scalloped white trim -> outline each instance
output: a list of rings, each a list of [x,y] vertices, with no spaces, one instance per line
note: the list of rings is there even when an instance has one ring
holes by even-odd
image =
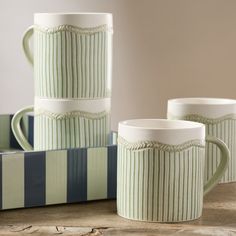
[[[200,148],[204,148],[205,146],[204,144],[205,142],[201,140],[197,139],[195,140],[191,140],[181,144],[177,145],[164,144],[156,141],[142,141],[133,143],[129,142],[120,136],[118,138],[118,144],[123,146],[127,149],[132,150],[138,150],[154,148],[162,151],[175,152],[177,152],[185,150],[191,147],[196,146]]]
[[[236,114],[232,113],[233,114],[230,114],[216,118],[209,118],[201,115],[195,114],[191,114],[183,116],[176,116],[170,115],[170,118],[173,119],[182,119],[186,120],[193,121],[205,124],[217,124],[227,120],[236,120]]]
[[[109,113],[108,111],[104,111],[96,113],[92,113],[84,111],[74,111],[62,113],[56,113],[43,109],[35,109],[35,116],[38,116],[43,115],[48,117],[49,118],[59,120],[72,118],[79,117],[90,119],[100,119],[105,117],[110,114]]]
[[[79,34],[84,34],[89,35],[94,34],[100,32],[108,32],[113,33],[113,29],[112,28],[107,26],[108,25],[101,25],[96,27],[86,28],[79,27],[71,25],[62,25],[55,27],[50,28],[44,27],[38,25],[34,25],[34,29],[41,32],[51,34],[63,31],[73,32]]]

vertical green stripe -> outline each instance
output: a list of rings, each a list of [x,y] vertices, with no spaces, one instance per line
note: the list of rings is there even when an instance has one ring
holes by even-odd
[[[172,221],[173,220],[174,208],[174,202],[172,197],[170,196],[174,196],[175,180],[174,176],[175,174],[175,153],[170,153],[169,156],[169,181],[174,184],[170,184],[169,187],[168,193],[169,191],[168,198],[168,215],[167,217],[168,221]]]
[[[94,85],[95,80],[94,73],[94,35],[91,35],[90,40],[90,53],[89,57],[90,59],[89,63],[90,67],[90,82],[91,80],[90,87],[90,95],[88,96],[93,97],[94,97],[95,88]]]
[[[61,37],[62,45],[62,65],[61,63],[62,71],[62,82],[61,80],[62,84],[62,97],[67,97],[67,87],[68,83],[67,70],[67,51],[66,36],[66,32],[62,32],[62,39]]]
[[[53,74],[55,85],[54,96],[57,97],[59,96],[58,81],[58,71],[57,60],[59,59],[58,56],[58,45],[57,47],[58,32],[53,39],[53,66],[52,71],[53,69]]]
[[[86,41],[85,40],[85,36],[83,35],[80,36],[81,42],[81,64],[82,80],[82,85],[81,83],[82,90],[81,97],[85,97],[86,95],[85,96],[86,86],[86,69],[85,65],[86,61],[85,50]]]
[[[99,199],[103,199],[107,198],[107,148],[89,148],[87,151],[87,199],[90,200]]]
[[[109,89],[108,86],[108,63],[110,63],[110,61],[108,61],[108,53],[111,53],[108,50],[108,34],[105,34],[105,45],[104,58],[105,56],[104,61],[104,69],[105,73],[104,77],[105,76],[104,80],[105,82],[105,86],[108,88],[106,92],[106,89],[105,91],[105,96],[110,96],[109,93],[108,89]]]
[[[25,207],[24,206],[24,154],[17,153],[19,154],[14,154],[2,155],[2,209],[17,208]]]
[[[101,49],[102,53],[101,51],[102,55],[102,80],[101,79],[102,87],[102,93],[101,91],[102,96],[104,96],[105,98],[106,94],[105,95],[106,88],[106,84],[105,69],[105,49],[106,47],[105,42],[106,44],[105,37],[105,32],[102,32],[102,51]]]
[[[72,34],[72,61],[73,77],[73,92],[72,97],[77,97],[78,91],[77,93],[78,89],[78,69],[77,64],[78,66],[77,55],[77,49],[78,51],[77,47],[78,47],[76,40],[77,39],[76,34],[72,33],[74,34],[70,33]]]
[[[235,133],[236,135],[236,130],[235,121],[232,121],[232,137],[231,150],[230,148],[231,152],[231,157],[230,164],[232,168],[231,172],[232,178],[231,176],[232,180],[236,180],[236,170],[235,172],[236,164],[236,153],[235,149],[236,147],[235,142],[236,144],[236,138]]]
[[[9,148],[10,146],[10,116],[8,115],[1,115],[0,118],[0,133],[1,131],[0,140],[0,148]]]
[[[62,150],[64,151],[50,151],[46,152],[46,204],[51,204],[66,203],[67,195],[67,151]]]
[[[82,75],[83,77],[82,68],[82,41],[81,43],[82,36],[78,35],[75,37],[77,37],[78,45],[77,53],[78,69],[79,73],[78,80],[78,90],[77,97],[80,97],[82,94]]]
[[[95,34],[94,37],[94,62],[95,60],[94,65],[94,88],[95,92],[94,93],[94,97],[98,97],[99,96],[98,93],[98,88],[97,90],[98,86],[99,75],[98,71],[99,73],[98,68],[99,68],[98,61],[99,63],[98,56],[98,34]]]
[[[179,197],[179,192],[180,186],[179,182],[181,182],[180,177],[181,173],[182,174],[180,170],[180,154],[179,152],[175,152],[174,158],[172,160],[174,159],[174,189],[173,193],[175,197],[173,199],[173,215],[172,219],[173,221],[177,221],[178,217],[179,209],[179,204],[178,204],[180,196]]]
[[[101,61],[102,54],[101,41],[102,43],[101,34],[99,34],[98,37],[98,55],[97,53],[98,59],[98,86],[97,84],[98,95],[102,94],[101,93],[101,73],[102,59]]]
[[[198,218],[201,214],[202,209],[203,189],[203,178],[204,150],[198,147],[190,147],[189,149],[179,152],[170,152],[153,149],[148,149],[136,151],[128,150],[121,145],[118,145],[118,162],[117,185],[117,204],[118,214],[127,218],[139,220],[155,221],[168,222],[189,220]]]
[[[107,79],[107,68],[111,66],[111,62],[107,60],[108,56],[108,40],[109,32],[100,32],[89,35],[81,35],[74,32],[66,31],[56,32],[53,34],[42,32],[36,30],[35,35],[35,87],[37,96],[65,98],[104,97],[107,95],[107,88],[108,84]]]
[[[58,35],[57,39],[58,45],[58,65],[57,63],[58,67],[57,69],[58,71],[58,83],[59,97],[63,97],[63,65],[62,67],[63,63],[62,56],[63,55],[62,48],[63,50],[62,43],[62,32],[59,32]]]
[[[49,98],[50,97],[54,96],[52,94],[51,86],[52,88],[52,81],[50,75],[51,68],[50,67],[51,54],[50,41],[50,35],[47,35],[46,38],[47,45],[46,49],[47,47],[46,54],[46,70],[47,86],[47,91],[46,89],[48,96],[49,94]]]
[[[53,41],[53,37],[51,34],[49,37],[49,54],[50,52],[49,61],[49,67],[48,69],[49,73],[50,89],[51,97],[55,97],[55,90],[54,85],[55,83],[53,75],[53,58],[54,60],[53,56],[54,54],[53,49],[54,45]]]
[[[67,87],[67,96],[65,97],[70,98],[72,98],[73,81],[72,78],[72,63],[71,59],[72,51],[72,43],[71,32],[66,32],[66,40],[67,50],[66,48],[67,54],[66,53],[67,62],[66,66],[67,70],[67,82],[68,80]]]
[[[92,84],[91,82],[90,71],[90,46],[91,48],[90,43],[90,37],[86,36],[85,39],[85,46],[86,54],[85,52],[86,57],[85,60],[86,76],[86,95],[84,96],[88,97],[91,97],[90,92]]]

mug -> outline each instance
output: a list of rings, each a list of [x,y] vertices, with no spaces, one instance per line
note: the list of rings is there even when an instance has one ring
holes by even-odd
[[[40,97],[55,98],[98,98],[111,97],[111,84],[112,48],[112,14],[108,13],[36,13],[34,16],[34,25],[29,28],[24,35],[23,40],[23,49],[28,60],[34,67],[35,91],[35,95]],[[30,48],[30,39],[33,35],[34,41],[34,49],[32,54]]]
[[[87,147],[105,146],[108,144],[110,129],[110,112],[111,100],[110,98],[82,100],[74,99],[76,100],[66,99],[45,99],[36,97],[34,106],[27,107],[17,112],[12,119],[12,130],[18,142],[24,150],[28,151],[33,149],[38,151],[41,150],[64,149],[68,148]],[[34,111],[34,148],[30,145],[21,129],[20,122],[25,113]]]
[[[236,100],[231,99],[213,98],[178,98],[176,99],[170,99],[168,102],[168,119],[177,119],[194,121],[199,122],[205,124],[206,130],[206,134],[216,137],[220,139],[225,142],[229,149],[231,154],[228,167],[226,171],[224,176],[222,177],[221,182],[224,183],[236,181]],[[208,143],[206,147],[205,176],[204,178],[206,182],[211,178],[217,167],[220,161],[220,152],[218,148],[210,143]]]
[[[23,40],[23,48],[26,56],[29,61],[34,67],[35,89],[35,102],[34,107],[28,107],[17,112],[12,121],[12,130],[17,140],[24,150],[32,150],[32,146],[28,142],[21,131],[19,123],[23,114],[34,110],[35,114],[34,133],[34,150],[43,150],[98,146],[104,146],[108,144],[108,135],[110,131],[110,110],[111,88],[112,40],[112,14],[106,13],[36,13],[34,16],[34,25],[29,28],[24,35]],[[30,48],[30,38],[34,35],[34,49],[32,54]]]
[[[226,145],[222,141],[217,138],[209,136],[205,137],[205,128],[203,124],[195,122],[175,120],[175,121],[160,119],[139,119],[123,121],[119,123],[118,136],[117,205],[118,215],[129,219],[136,220],[154,222],[176,222],[192,220],[199,218],[202,214],[203,200],[203,196],[213,188],[218,182],[227,168],[229,156],[229,151]],[[203,176],[205,157],[205,142],[214,144],[219,148],[221,155],[221,160],[213,176],[203,186]]]

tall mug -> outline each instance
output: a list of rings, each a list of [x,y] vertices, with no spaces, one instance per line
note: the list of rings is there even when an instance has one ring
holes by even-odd
[[[36,13],[34,16],[34,25],[27,30],[23,38],[23,48],[28,61],[34,66],[35,90],[35,98],[34,107],[28,107],[17,112],[12,121],[12,130],[21,146],[26,150],[31,150],[32,148],[24,136],[20,128],[20,120],[25,113],[33,110],[35,114],[34,133],[34,150],[42,150],[106,145],[108,141],[108,137],[110,130],[110,110],[112,82],[111,74],[112,64],[112,15],[108,13]],[[32,53],[29,42],[32,35],[34,38],[34,49]]]

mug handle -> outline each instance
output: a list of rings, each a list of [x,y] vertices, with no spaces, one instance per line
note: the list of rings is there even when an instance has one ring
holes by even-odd
[[[34,107],[33,106],[29,106],[22,109],[15,113],[15,114],[12,119],[11,123],[11,127],[14,135],[16,139],[20,145],[25,151],[29,151],[33,150],[33,148],[23,133],[21,128],[20,126],[20,122],[22,118],[25,113],[32,112],[34,111]]]
[[[216,145],[217,145],[220,150],[221,154],[221,159],[219,164],[214,174],[208,181],[204,186],[204,195],[206,194],[218,183],[225,172],[227,167],[228,167],[228,164],[230,156],[230,152],[228,148],[224,142],[219,139],[215,137],[209,136],[206,137],[206,142],[212,143]]]
[[[29,41],[30,43],[30,39],[32,36],[34,31],[34,27],[33,25],[29,27],[26,31],[23,36],[22,42],[23,50],[25,54],[26,57],[31,65],[35,64],[34,63],[33,56],[32,50],[31,52]]]

